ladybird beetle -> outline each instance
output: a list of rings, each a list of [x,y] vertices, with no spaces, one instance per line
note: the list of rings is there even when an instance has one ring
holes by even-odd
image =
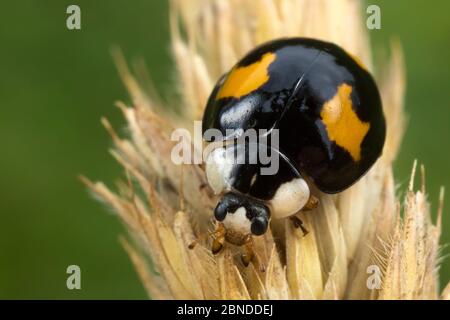
[[[219,253],[225,241],[235,245],[246,245],[248,251],[241,256],[246,266],[254,257],[251,247],[252,235],[261,235],[266,232],[271,217],[276,218],[290,217],[298,228],[302,222],[294,215],[300,211],[314,208],[318,201],[310,192],[312,184],[322,192],[332,194],[340,192],[351,186],[367,172],[381,154],[385,139],[385,123],[380,95],[375,82],[371,75],[357,59],[335,44],[314,39],[302,38],[289,38],[276,40],[260,45],[245,56],[227,73],[219,79],[208,100],[202,122],[202,129],[206,142],[214,140],[206,136],[207,129],[214,129],[222,133],[224,146],[213,149],[207,158],[205,169],[208,183],[216,194],[220,194],[221,198],[213,214],[218,222],[212,249],[214,253]],[[278,142],[277,148],[267,145],[257,144],[257,149],[266,148],[280,157],[277,174],[265,175],[259,174],[260,164],[230,163],[223,161],[228,154],[242,148],[248,144],[227,143],[236,140],[236,135],[230,135],[226,132],[244,132],[250,129],[265,130],[269,136],[277,128]],[[245,150],[243,155],[251,159],[255,152]]]

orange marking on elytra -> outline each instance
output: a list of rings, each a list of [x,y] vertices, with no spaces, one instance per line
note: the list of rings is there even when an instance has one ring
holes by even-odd
[[[276,59],[276,53],[268,52],[263,55],[260,60],[247,66],[233,68],[218,93],[216,99],[226,98],[228,97],[239,98],[257,89],[266,83],[269,79],[268,68],[272,62]]]
[[[353,159],[358,162],[361,158],[361,144],[370,127],[370,123],[362,121],[354,111],[351,97],[352,87],[349,85],[344,83],[339,86],[335,96],[324,104],[323,108],[320,115],[325,126],[330,140],[334,141],[338,145],[348,151]]]

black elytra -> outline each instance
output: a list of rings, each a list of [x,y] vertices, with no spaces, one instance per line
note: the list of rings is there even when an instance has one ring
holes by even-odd
[[[260,129],[278,129],[279,139],[279,150],[300,173],[308,177],[323,193],[335,193],[345,190],[365,174],[381,155],[385,139],[386,129],[381,100],[375,81],[367,70],[353,57],[343,49],[334,44],[318,40],[305,38],[288,38],[276,40],[260,45],[245,56],[226,74],[219,79],[210,96],[204,113],[202,126],[203,134],[208,129],[219,129],[225,137],[227,129],[235,130]],[[256,167],[242,165],[234,180],[238,191],[262,199],[271,199],[278,185],[296,176],[296,172],[289,173],[282,163],[280,173],[273,176],[260,176],[254,181]]]

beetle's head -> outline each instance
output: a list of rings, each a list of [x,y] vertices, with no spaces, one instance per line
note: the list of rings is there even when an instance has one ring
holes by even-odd
[[[242,145],[230,145],[214,149],[209,155],[206,162],[206,175],[208,182],[214,193],[222,196],[215,210],[214,214],[217,221],[222,222],[226,230],[241,236],[264,234],[268,228],[270,217],[281,218],[291,216],[303,208],[310,196],[309,188],[307,184],[292,167],[287,161],[279,159],[279,169],[272,175],[261,175],[261,165],[256,161],[252,161],[253,153],[246,150],[241,152]],[[240,155],[245,158],[243,162],[239,160]]]
[[[217,221],[222,222],[227,230],[231,230],[235,233],[240,235],[243,237],[250,234],[257,235],[262,235],[267,231],[270,215],[269,208],[261,202],[243,195],[233,192],[228,192],[222,196],[214,211],[214,215]]]

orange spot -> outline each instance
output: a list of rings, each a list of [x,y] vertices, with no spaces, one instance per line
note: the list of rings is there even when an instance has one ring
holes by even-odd
[[[276,53],[268,52],[262,56],[260,60],[248,66],[233,68],[224,83],[217,95],[216,99],[219,99],[229,97],[239,98],[259,88],[269,80],[268,67],[276,59]]]
[[[370,127],[369,123],[361,121],[353,109],[351,98],[352,87],[349,85],[344,83],[339,86],[335,96],[324,104],[320,115],[325,126],[330,140],[334,141],[336,144],[348,151],[355,161],[359,161],[361,158],[361,144]]]

